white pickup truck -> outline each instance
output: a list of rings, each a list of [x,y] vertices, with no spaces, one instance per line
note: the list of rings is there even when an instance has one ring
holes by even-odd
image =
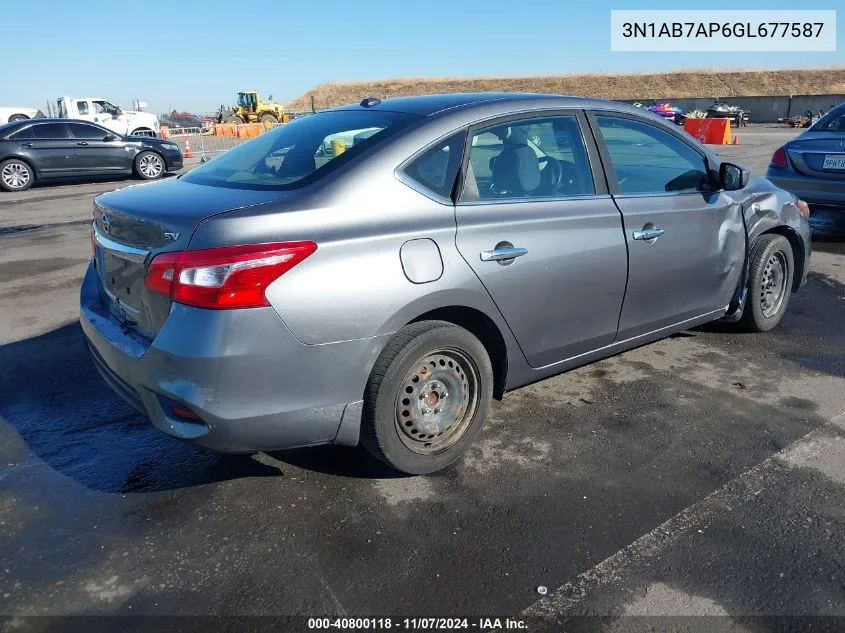
[[[123,109],[102,98],[82,98],[60,97],[57,101],[59,118],[79,119],[95,122],[122,135],[135,135],[158,136],[160,126],[158,117],[153,113]]]

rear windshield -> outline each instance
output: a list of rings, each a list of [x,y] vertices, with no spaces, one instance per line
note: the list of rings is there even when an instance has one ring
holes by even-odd
[[[225,152],[184,175],[181,179],[191,183],[232,188],[257,189],[294,189],[314,181],[406,126],[418,117],[392,112],[362,111],[332,111],[304,116]],[[213,137],[221,140],[225,137]]]
[[[812,131],[832,131],[845,132],[845,106],[839,106],[817,121],[815,125],[812,126]]]

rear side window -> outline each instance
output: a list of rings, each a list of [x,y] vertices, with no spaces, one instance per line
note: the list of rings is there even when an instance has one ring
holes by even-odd
[[[88,102],[86,101],[77,101],[77,108],[79,115],[88,115],[89,111]]]
[[[462,197],[463,201],[538,198],[565,198],[594,194],[595,190],[588,158],[579,123],[576,115],[561,115],[541,118],[511,121],[478,130],[473,134],[465,185]]]
[[[441,197],[446,198],[450,197],[460,167],[465,141],[465,132],[461,132],[450,137],[446,140],[438,143],[413,160],[403,171],[407,176],[424,188]]]
[[[182,179],[191,183],[234,188],[257,189],[294,189],[319,179],[334,169],[353,160],[367,149],[375,146],[420,117],[392,112],[350,110],[352,111],[331,111],[305,116],[261,135],[188,172]]]
[[[845,131],[845,107],[837,107],[819,120],[812,128],[812,131],[821,131],[840,132]]]
[[[61,139],[66,139],[68,136],[65,124],[61,123],[46,123],[32,126],[33,132],[33,138],[46,140]]]
[[[710,189],[709,177],[705,158],[691,147],[672,134],[647,123],[619,117],[597,116],[597,121],[615,171],[621,194],[641,194],[675,192],[696,192]]]
[[[15,140],[25,140],[34,138],[33,134],[32,127],[28,127],[21,130],[10,135],[9,138]]]
[[[78,139],[95,140],[103,140],[108,133],[96,126],[79,123],[69,123],[68,126],[74,138]]]

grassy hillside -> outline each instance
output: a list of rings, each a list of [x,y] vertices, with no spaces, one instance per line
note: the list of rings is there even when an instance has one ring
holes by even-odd
[[[436,93],[487,91],[533,92],[587,96],[611,99],[646,99],[695,97],[778,96],[788,95],[837,94],[845,93],[845,67],[820,69],[800,69],[769,71],[737,71],[691,70],[661,73],[597,74],[574,74],[550,76],[453,78],[406,78],[361,82],[335,82],[320,84],[288,104],[291,110],[310,110],[312,94],[318,109],[356,102],[367,96],[381,98]]]

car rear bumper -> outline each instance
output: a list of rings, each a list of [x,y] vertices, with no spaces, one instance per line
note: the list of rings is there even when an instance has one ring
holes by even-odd
[[[845,206],[845,179],[838,181],[827,179],[808,177],[790,170],[783,170],[769,169],[766,176],[769,180],[779,187],[792,193],[809,204],[836,206]]]
[[[80,289],[81,325],[95,365],[112,389],[151,420],[154,426],[165,433],[222,452],[255,452],[336,442],[347,444],[357,444],[358,411],[369,369],[366,358],[372,354],[373,339],[322,345],[305,345],[296,340],[272,308],[241,310],[204,310],[174,304],[168,319],[151,344],[126,331],[101,302],[97,272],[90,264]],[[173,414],[173,405],[187,407],[202,419],[192,422]]]

